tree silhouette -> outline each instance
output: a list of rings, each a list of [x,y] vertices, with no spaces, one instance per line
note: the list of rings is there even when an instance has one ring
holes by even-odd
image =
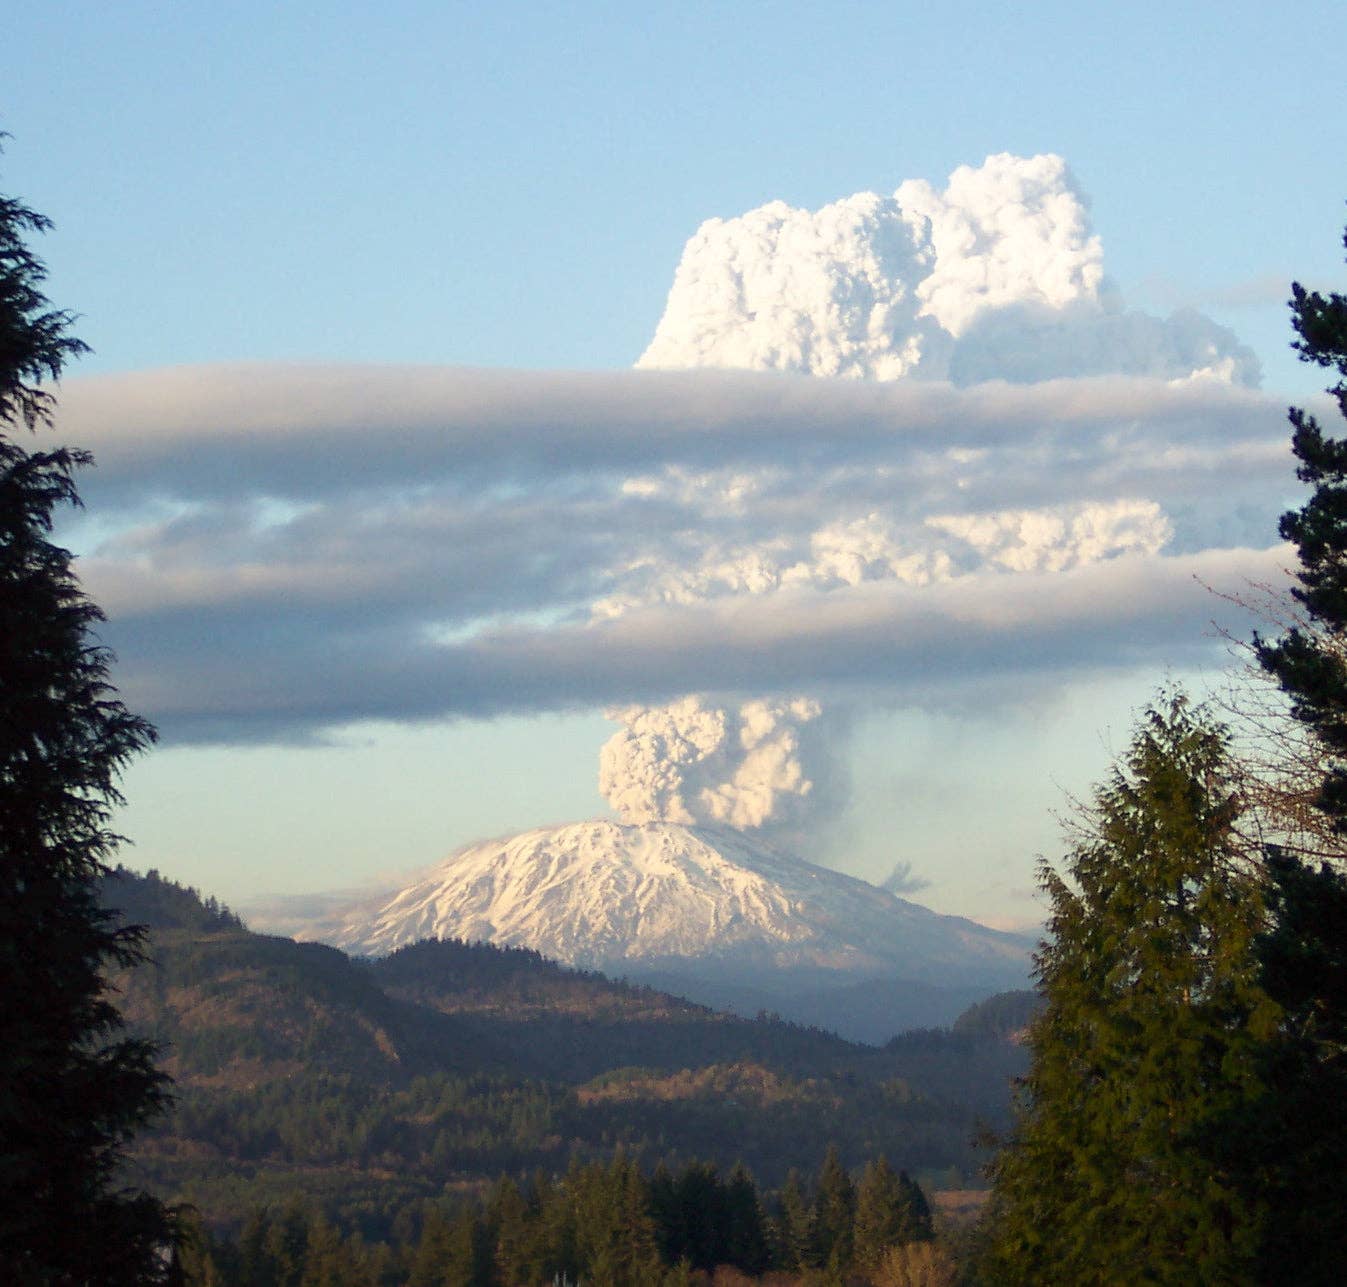
[[[13,435],[50,426],[55,402],[44,384],[86,347],[70,334],[71,314],[51,308],[40,290],[46,274],[24,239],[48,228],[48,220],[11,198],[0,198],[0,993],[6,1000],[0,1011],[0,1279],[16,1283],[153,1283],[162,1277],[173,1222],[163,1206],[146,1195],[120,1192],[118,1171],[126,1141],[165,1103],[167,1078],[154,1068],[152,1046],[120,1035],[121,1017],[110,999],[106,971],[142,960],[142,935],[99,906],[96,886],[118,841],[108,826],[122,767],[154,739],[149,725],[126,710],[108,683],[109,656],[92,633],[103,616],[77,584],[70,553],[50,541],[55,511],[79,501],[72,475],[90,457],[76,450],[28,451]]]
[[[1291,699],[1292,715],[1307,729],[1322,772],[1313,804],[1328,825],[1322,830],[1339,841],[1333,861],[1308,861],[1288,848],[1268,855],[1271,930],[1259,942],[1266,989],[1284,1010],[1283,1041],[1270,1072],[1280,1088],[1264,1122],[1264,1168],[1276,1217],[1265,1253],[1264,1271],[1275,1275],[1293,1256],[1301,1283],[1340,1282],[1347,1253],[1347,1232],[1339,1215],[1347,1198],[1347,935],[1347,657],[1347,440],[1328,436],[1313,415],[1295,407],[1289,412],[1298,478],[1313,489],[1304,506],[1281,517],[1280,534],[1296,546],[1301,566],[1291,592],[1307,619],[1272,641],[1254,637],[1258,660]],[[1336,371],[1339,380],[1327,390],[1347,418],[1347,296],[1310,291],[1294,283],[1291,304],[1296,348],[1304,361]]]

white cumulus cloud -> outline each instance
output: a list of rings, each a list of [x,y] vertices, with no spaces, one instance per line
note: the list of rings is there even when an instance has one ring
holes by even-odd
[[[1091,230],[1087,204],[1062,157],[998,155],[954,171],[943,190],[922,179],[908,179],[890,196],[863,192],[810,212],[775,201],[734,218],[708,220],[687,243],[655,337],[636,365],[649,368],[729,367],[882,380],[931,377],[967,384],[996,379],[1026,381],[1114,373],[1178,379],[1200,377],[1257,384],[1260,365],[1230,331],[1191,311],[1163,319],[1124,309],[1119,293],[1106,285],[1101,241]]]
[[[1051,154],[1025,158],[1002,154],[989,157],[981,167],[960,166],[940,192],[924,179],[907,180],[894,193],[898,206],[928,227],[927,239],[934,252],[932,270],[916,287],[926,315],[933,317],[950,336],[961,337],[980,313],[1010,305],[1035,304],[1059,310],[1082,301],[1098,303],[1103,276],[1103,252],[1099,238],[1091,233],[1087,208],[1062,158]]]

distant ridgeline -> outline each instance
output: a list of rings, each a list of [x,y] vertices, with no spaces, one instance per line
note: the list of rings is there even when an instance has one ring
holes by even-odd
[[[619,1147],[647,1169],[662,1161],[675,1171],[697,1161],[728,1171],[739,1161],[769,1190],[782,1185],[792,1167],[811,1174],[831,1145],[849,1172],[883,1156],[932,1187],[974,1184],[984,1158],[970,1142],[978,1124],[1005,1121],[1009,1082],[1025,1065],[1014,1038],[1026,1015],[1024,995],[998,998],[969,1012],[953,1029],[902,1033],[880,1049],[765,1016],[752,1020],[721,1014],[662,992],[560,967],[534,952],[449,941],[417,943],[376,962],[355,961],[333,948],[251,933],[227,907],[152,873],[142,876],[120,869],[105,883],[105,904],[149,929],[153,963],[117,977],[125,1014],[137,1030],[163,1043],[179,1101],[168,1120],[136,1141],[136,1179],[169,1199],[190,1201],[216,1230],[239,1229],[249,1211],[300,1197],[342,1228],[385,1240],[400,1215],[447,1194],[481,1193],[500,1175],[563,1174],[573,1162],[608,1162]]]

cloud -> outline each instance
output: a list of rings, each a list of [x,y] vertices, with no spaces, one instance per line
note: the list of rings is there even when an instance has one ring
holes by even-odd
[[[932,345],[943,355],[944,332],[922,317],[923,302],[914,286],[931,274],[935,256],[924,226],[892,199],[865,192],[809,213],[776,201],[732,220],[712,219],[703,224],[685,248],[662,320],[638,367],[712,367],[790,371],[827,376],[899,379],[932,359]]]
[[[986,311],[1025,303],[1055,310],[1098,301],[1103,280],[1103,250],[1099,239],[1091,233],[1086,205],[1063,159],[1052,154],[1025,158],[998,153],[979,167],[959,166],[942,192],[923,180],[906,180],[895,193],[896,203],[927,225],[934,256],[932,271],[917,287],[926,312],[955,338],[963,336],[974,320]]]
[[[173,737],[209,739],[303,738],[360,718],[418,719],[675,700],[691,692],[814,694],[818,685],[909,694],[924,681],[955,682],[958,671],[1103,664],[1146,643],[1159,662],[1197,637],[1213,607],[1189,579],[1213,545],[1265,545],[1290,475],[1280,407],[1245,389],[1109,379],[1020,386],[885,385],[713,372],[584,376],[380,369],[239,368],[76,382],[64,390],[62,436],[94,446],[100,465],[81,483],[97,522],[80,537],[82,576],[109,613],[122,688]],[[1136,585],[1119,604],[1063,629],[1055,581],[1009,574],[1075,569],[1073,595],[1126,568]],[[1208,580],[1270,574],[1282,555],[1219,555]],[[998,626],[985,618],[993,604],[1009,614]]]
[[[1090,227],[1087,204],[1063,159],[1052,154],[1026,158],[999,153],[978,167],[960,166],[941,190],[924,180],[907,180],[890,196],[863,192],[810,212],[776,201],[737,217],[704,222],[685,247],[661,321],[638,366],[650,368],[732,367],[889,381],[909,378],[950,379],[963,386],[991,379],[1024,382],[1112,373],[1177,379],[1205,377],[1254,386],[1261,376],[1257,359],[1230,331],[1189,310],[1161,319],[1124,307],[1120,292],[1104,278],[1102,245]]]
[[[1255,372],[1235,339],[1196,314],[1160,320],[1124,310],[1106,284],[1084,201],[1059,158],[998,158],[954,173],[945,189],[908,182],[891,199],[862,194],[812,214],[777,205],[705,226],[686,254],[646,365],[698,365],[700,369],[572,373],[419,367],[241,366],[192,368],[72,381],[61,390],[61,437],[94,450],[100,465],[81,482],[90,511],[68,525],[88,590],[108,611],[123,693],[173,740],[308,740],[363,719],[414,721],[581,708],[615,709],[625,726],[605,751],[605,789],[627,815],[785,827],[841,789],[824,736],[855,703],[949,701],[1142,662],[1161,667],[1211,650],[1202,630],[1219,607],[1198,585],[1276,579],[1288,555],[1270,544],[1292,480],[1282,409],[1248,385]]]
[[[740,829],[759,829],[791,822],[809,801],[816,785],[806,765],[807,725],[821,714],[818,704],[810,699],[751,700],[730,711],[709,707],[697,696],[659,707],[630,707],[607,712],[626,726],[606,743],[600,754],[600,790],[626,823],[661,821],[691,825],[718,824]]]

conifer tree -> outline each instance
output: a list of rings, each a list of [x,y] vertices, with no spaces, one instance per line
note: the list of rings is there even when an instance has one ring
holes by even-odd
[[[0,1281],[151,1284],[163,1276],[172,1221],[160,1202],[120,1191],[118,1170],[127,1141],[165,1103],[166,1078],[154,1068],[152,1047],[120,1035],[121,1019],[110,998],[106,972],[141,960],[142,936],[135,928],[117,928],[97,900],[97,886],[118,840],[108,827],[121,768],[152,741],[153,730],[119,703],[109,683],[109,656],[93,634],[102,616],[77,585],[70,554],[50,540],[55,512],[79,501],[73,475],[90,457],[70,448],[30,452],[20,439],[50,425],[55,402],[46,386],[86,347],[70,333],[71,314],[51,308],[41,289],[46,273],[24,239],[47,229],[49,221],[14,200],[0,197],[0,996]]]
[[[790,1168],[779,1196],[777,1225],[779,1247],[778,1258],[789,1269],[802,1270],[817,1264],[817,1250],[813,1212],[803,1193],[799,1173],[795,1168]]]
[[[1308,620],[1273,642],[1255,637],[1257,659],[1291,699],[1292,715],[1310,731],[1324,767],[1314,804],[1341,841],[1335,861],[1307,861],[1291,851],[1273,851],[1267,858],[1271,928],[1259,943],[1266,989],[1284,1010],[1283,1041],[1269,1070],[1279,1088],[1260,1123],[1266,1147],[1262,1163],[1275,1212],[1265,1249],[1264,1269],[1271,1274],[1293,1256],[1304,1284],[1340,1282],[1347,1256],[1347,1229],[1340,1213],[1347,1205],[1347,903],[1347,577],[1347,439],[1327,435],[1312,414],[1294,407],[1290,413],[1298,478],[1314,489],[1304,506],[1281,517],[1280,534],[1296,546],[1301,565],[1292,592]],[[1303,360],[1336,371],[1338,380],[1328,391],[1347,418],[1347,296],[1308,291],[1295,282],[1291,302],[1297,349]]]
[[[933,1233],[929,1207],[919,1186],[904,1173],[895,1173],[884,1156],[867,1165],[857,1188],[855,1226],[855,1260],[860,1267],[871,1269],[878,1265],[889,1248],[932,1238]]]
[[[771,1258],[764,1215],[756,1184],[742,1163],[736,1163],[725,1186],[726,1232],[731,1263],[748,1274],[757,1275],[768,1269]]]
[[[543,1195],[535,1190],[526,1198],[513,1179],[503,1176],[494,1187],[487,1205],[487,1221],[490,1238],[495,1247],[495,1258],[499,1276],[507,1282],[524,1281],[533,1265],[537,1240],[533,1226],[540,1221]]]
[[[1182,1284],[1251,1282],[1266,1213],[1228,1146],[1232,1123],[1250,1122],[1264,1102],[1263,1059],[1279,1013],[1260,988],[1253,946],[1261,915],[1258,879],[1245,859],[1236,829],[1240,806],[1223,734],[1180,694],[1167,693],[1145,714],[1124,760],[1097,793],[1063,877],[1045,865],[1041,881],[1052,903],[1048,937],[1035,962],[1044,1008],[1030,1029],[1031,1063],[1012,1135],[993,1165],[992,1243],[984,1269],[990,1282],[1100,1284],[1121,1281]]]
[[[841,1161],[835,1146],[830,1146],[820,1169],[815,1188],[814,1219],[815,1233],[820,1259],[824,1266],[840,1269],[850,1264],[852,1256],[856,1198],[855,1187]]]
[[[486,1223],[482,1215],[474,1206],[466,1204],[460,1208],[446,1232],[446,1255],[440,1266],[440,1278],[428,1280],[449,1287],[491,1287],[494,1281],[493,1264],[493,1249]]]
[[[1347,651],[1342,647],[1347,624],[1347,441],[1327,435],[1314,416],[1297,407],[1289,412],[1298,479],[1314,488],[1303,508],[1283,514],[1279,534],[1296,546],[1301,566],[1291,593],[1307,614],[1308,625],[1289,629],[1278,641],[1254,640],[1259,661],[1291,698],[1293,715],[1313,730],[1324,751],[1325,770],[1317,802],[1339,833],[1347,838]],[[1292,344],[1304,361],[1336,370],[1340,379],[1328,391],[1335,399],[1342,415],[1347,418],[1347,297],[1332,292],[1328,297],[1292,284],[1292,323],[1298,337]]]
[[[438,1209],[432,1208],[427,1212],[411,1263],[407,1287],[445,1287],[450,1280],[447,1276],[449,1266],[454,1254],[454,1242],[449,1223]]]

